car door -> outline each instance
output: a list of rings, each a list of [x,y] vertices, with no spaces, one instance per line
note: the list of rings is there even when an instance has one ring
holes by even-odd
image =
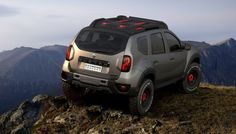
[[[167,74],[169,80],[171,80],[179,78],[183,76],[184,74],[184,70],[186,62],[187,54],[186,50],[181,48],[181,43],[179,39],[171,32],[169,31],[165,31],[164,34],[164,38],[168,53],[167,52],[168,64],[168,70],[169,70]]]
[[[151,56],[150,60],[152,60],[153,66],[155,71],[156,81],[158,84],[159,85],[166,81],[167,80],[169,76],[168,75],[169,70],[168,67],[169,62],[168,55],[166,52],[166,50],[162,34],[160,33],[162,32],[158,32],[150,34],[151,53],[150,58]]]

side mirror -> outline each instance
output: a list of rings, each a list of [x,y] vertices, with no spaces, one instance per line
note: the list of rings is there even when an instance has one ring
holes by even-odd
[[[191,49],[191,45],[186,43],[183,43],[183,45],[181,45],[181,49],[190,50]]]
[[[190,50],[191,49],[191,45],[189,44],[185,44],[185,50]]]

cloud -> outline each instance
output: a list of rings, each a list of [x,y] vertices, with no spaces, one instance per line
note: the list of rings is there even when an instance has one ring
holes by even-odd
[[[0,4],[0,17],[10,16],[19,14],[19,10],[17,8],[11,7],[4,5]]]

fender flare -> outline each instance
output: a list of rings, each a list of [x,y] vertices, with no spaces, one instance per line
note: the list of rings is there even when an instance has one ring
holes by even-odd
[[[199,65],[201,60],[200,58],[200,54],[198,53],[194,53],[196,54],[193,54],[189,60],[188,61],[187,63],[186,61],[186,66],[184,72],[185,74],[188,68],[193,62],[195,59],[199,59]]]
[[[142,82],[146,76],[152,74],[150,75],[154,75],[154,79],[153,83],[155,86],[155,78],[156,80],[155,75],[155,70],[153,68],[149,68],[145,70],[141,75],[138,81],[138,83],[134,90],[133,89],[134,93],[133,91],[132,95],[137,95],[139,91],[139,87],[141,86]]]

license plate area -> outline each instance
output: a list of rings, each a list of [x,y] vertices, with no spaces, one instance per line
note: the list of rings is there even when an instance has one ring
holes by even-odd
[[[85,63],[84,69],[87,70],[97,72],[102,72],[102,66],[95,65],[93,64]]]

